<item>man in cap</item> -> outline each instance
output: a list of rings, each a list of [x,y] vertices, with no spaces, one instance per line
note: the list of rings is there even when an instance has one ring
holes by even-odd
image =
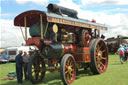
[[[16,63],[16,67],[17,79],[18,83],[22,83],[23,74],[22,67],[23,60],[22,57],[22,51],[20,50],[18,55],[17,55],[15,59]]]

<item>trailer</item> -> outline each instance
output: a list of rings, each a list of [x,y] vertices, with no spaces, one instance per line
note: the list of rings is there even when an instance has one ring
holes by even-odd
[[[15,57],[19,54],[19,51],[23,51],[22,52],[26,51],[28,54],[30,50],[31,51],[33,49],[39,49],[33,46],[20,46],[18,47],[9,47],[5,49],[5,50],[7,54],[6,54],[8,57],[8,61],[15,61]]]

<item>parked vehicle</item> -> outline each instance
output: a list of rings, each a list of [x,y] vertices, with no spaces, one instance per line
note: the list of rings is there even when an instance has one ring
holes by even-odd
[[[5,63],[9,62],[9,58],[6,51],[4,50],[0,50],[0,65],[1,63]]]
[[[108,64],[108,52],[107,47],[104,40],[100,38],[100,30],[107,30],[107,27],[101,24],[97,24],[95,20],[91,21],[80,19],[77,16],[77,11],[59,6],[54,4],[49,4],[47,7],[48,11],[47,12],[36,10],[30,10],[22,13],[15,17],[14,24],[15,26],[24,27],[25,27],[25,37],[26,45],[29,46],[34,45],[38,48],[32,56],[31,60],[28,67],[28,71],[29,79],[34,83],[38,83],[42,80],[44,79],[45,73],[47,71],[53,72],[55,71],[59,71],[61,75],[62,80],[64,84],[72,84],[75,79],[76,74],[76,70],[80,68],[85,68],[90,67],[91,71],[95,74],[98,74],[106,72]],[[29,31],[31,38],[27,38],[27,28],[29,28]]]
[[[19,54],[19,50],[24,51],[22,52],[26,51],[27,52],[32,49],[36,49],[35,48],[34,46],[22,46],[18,47],[10,47],[6,48],[6,51],[9,58],[9,61],[15,61],[15,57]]]

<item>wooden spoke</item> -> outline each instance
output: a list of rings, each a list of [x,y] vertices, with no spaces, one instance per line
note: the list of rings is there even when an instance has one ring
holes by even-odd
[[[98,53],[96,56],[97,59],[99,59]]]
[[[69,72],[70,76],[72,76],[72,72],[71,71]]]
[[[99,70],[100,67],[100,64],[98,62],[97,66]]]
[[[66,65],[70,66],[69,65],[69,59],[66,63]]]
[[[68,69],[68,66],[66,64],[65,67],[66,68]]]
[[[70,60],[69,65],[72,65],[72,61],[71,62]]]
[[[101,61],[100,64],[104,67],[105,66]]]
[[[102,42],[99,48],[100,50],[101,48],[103,45],[103,44]]]
[[[100,50],[99,45],[98,46],[96,49],[97,52],[101,51]]]
[[[108,58],[102,57],[103,60],[106,60]]]
[[[37,81],[38,79],[38,73],[36,73],[35,78]]]
[[[98,43],[97,48],[99,48],[99,44]]]
[[[106,51],[106,49],[105,49],[101,51],[102,53]]]
[[[67,71],[64,73],[67,74],[69,72]]]
[[[70,62],[69,66],[72,68],[73,66],[72,67],[73,63],[74,62]]]
[[[98,54],[98,50],[96,53],[96,57]]]
[[[69,80],[69,72],[67,75],[67,80]]]

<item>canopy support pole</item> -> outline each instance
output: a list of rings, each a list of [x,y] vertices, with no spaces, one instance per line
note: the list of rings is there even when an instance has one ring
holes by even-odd
[[[25,15],[24,19],[25,31],[25,40],[27,40],[27,28],[26,25],[27,27],[26,21],[26,17]]]
[[[45,37],[47,30],[49,22],[48,21],[45,29],[44,36]]]
[[[40,14],[40,19],[41,31],[41,38],[43,41],[43,25],[42,14]]]

